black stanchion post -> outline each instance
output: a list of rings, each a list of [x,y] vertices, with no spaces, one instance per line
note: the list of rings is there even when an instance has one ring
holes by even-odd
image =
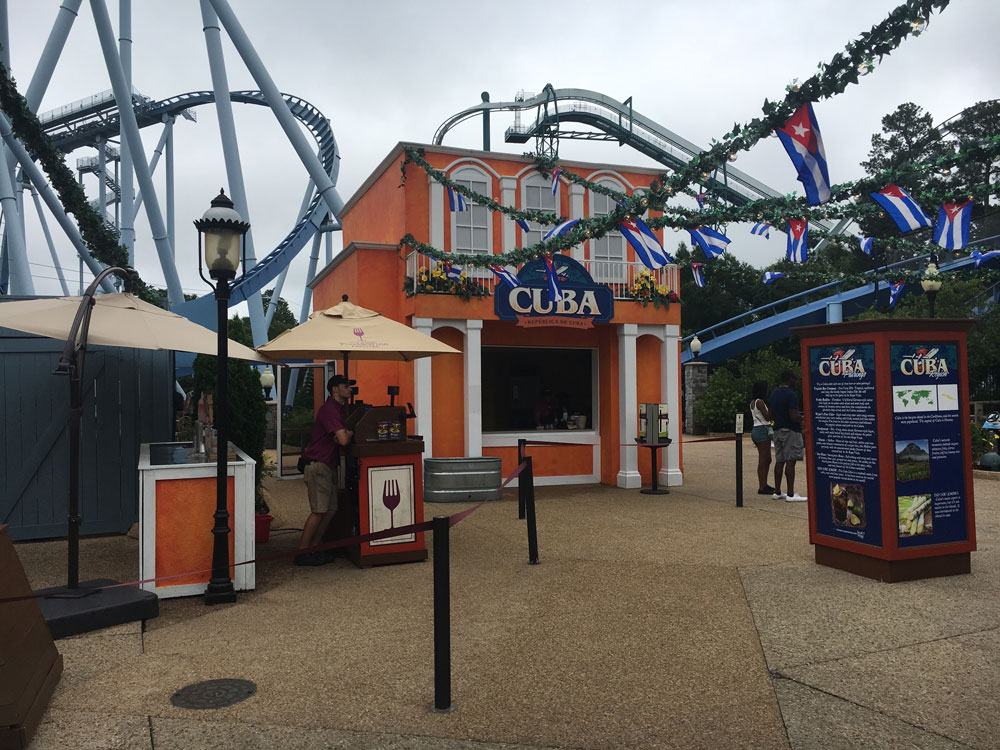
[[[450,630],[450,581],[449,520],[448,516],[434,516],[432,524],[433,542],[434,656],[434,684],[435,696],[432,711],[439,713],[447,713],[454,710],[451,700]]]
[[[736,507],[743,507],[743,434],[743,414],[741,413],[736,415],[736,432],[735,436],[736,456]]]
[[[522,471],[518,484],[518,520],[525,520],[525,492],[526,482],[524,473]],[[519,465],[526,460],[526,439],[518,439],[518,463]]]
[[[521,475],[521,482],[518,487],[524,486],[525,490],[524,496],[526,509],[528,538],[529,558],[529,564],[539,564],[534,491],[532,460],[530,456],[526,456],[525,461],[527,465]]]

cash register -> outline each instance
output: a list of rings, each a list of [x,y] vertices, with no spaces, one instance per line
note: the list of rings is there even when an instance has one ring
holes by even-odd
[[[342,474],[344,485],[339,509],[330,530],[333,537],[349,537],[348,528],[360,535],[407,526],[424,520],[422,466],[424,444],[421,436],[409,434],[407,427],[415,416],[412,404],[396,405],[399,386],[388,386],[389,405],[370,405],[358,398],[358,387],[352,387],[352,396],[346,407],[346,427],[354,433],[352,442],[342,449]],[[363,543],[349,549],[349,555],[360,568],[383,564],[426,560],[427,554],[423,532],[411,532]]]

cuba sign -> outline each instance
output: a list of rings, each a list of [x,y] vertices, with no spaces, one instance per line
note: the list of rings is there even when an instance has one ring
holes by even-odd
[[[608,322],[614,315],[613,293],[609,287],[597,284],[581,264],[567,255],[556,254],[553,259],[553,266],[562,295],[562,300],[553,300],[550,294],[545,260],[539,257],[523,265],[518,273],[521,285],[513,288],[506,282],[499,282],[494,291],[494,306],[497,317],[503,320],[515,320],[522,327],[557,326],[579,328],[591,328],[595,322]]]

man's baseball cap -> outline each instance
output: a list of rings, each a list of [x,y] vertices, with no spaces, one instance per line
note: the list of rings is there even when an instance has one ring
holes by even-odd
[[[339,374],[335,374],[327,381],[327,389],[328,391],[339,385],[345,385],[352,386],[356,384],[356,380],[348,379],[345,375]]]

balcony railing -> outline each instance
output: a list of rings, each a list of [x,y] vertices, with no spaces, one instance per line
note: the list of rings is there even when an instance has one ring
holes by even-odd
[[[636,278],[642,272],[648,272],[652,277],[655,284],[675,292],[679,290],[678,266],[671,264],[650,272],[642,263],[613,260],[580,260],[595,282],[611,288],[614,300],[634,300],[632,293]],[[412,252],[406,256],[406,275],[415,280],[422,270],[430,273],[437,265],[437,261],[421,253]],[[497,282],[496,278],[488,269],[470,268],[465,269],[469,278],[477,282],[492,294]],[[443,292],[425,292],[429,293],[445,293]]]

